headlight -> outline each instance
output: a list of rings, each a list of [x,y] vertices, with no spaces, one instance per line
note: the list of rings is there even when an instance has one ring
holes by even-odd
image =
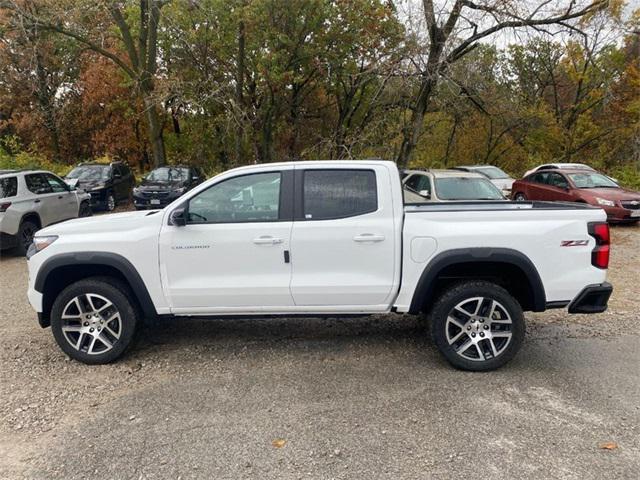
[[[35,253],[39,252],[46,248],[58,239],[58,236],[35,236],[33,242],[34,247],[35,245]]]
[[[614,207],[615,205],[614,201],[609,200],[597,197],[595,199],[598,205]]]

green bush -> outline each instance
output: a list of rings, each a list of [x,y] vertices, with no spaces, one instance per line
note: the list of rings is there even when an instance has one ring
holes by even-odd
[[[628,165],[611,169],[608,173],[611,177],[616,179],[621,186],[628,188],[633,190],[640,191],[640,170],[636,166],[632,165]]]
[[[26,152],[21,152],[15,155],[10,155],[0,148],[0,169],[15,169],[19,170],[24,169],[38,169],[47,170],[62,176],[66,175],[71,168],[70,166],[53,162],[43,156],[37,154]]]

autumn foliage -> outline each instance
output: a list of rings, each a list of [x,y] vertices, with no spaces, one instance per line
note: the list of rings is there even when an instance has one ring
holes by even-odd
[[[455,52],[474,34],[458,22],[448,31],[447,18],[461,22],[475,11],[455,19],[455,10],[433,19],[421,9],[422,2],[375,0],[276,0],[128,1],[106,6],[99,2],[42,0],[34,2],[1,1],[0,8],[0,168],[20,155],[51,162],[61,170],[80,161],[105,156],[125,160],[141,172],[162,161],[198,164],[210,172],[243,164],[295,159],[377,157],[410,161],[411,166],[449,166],[474,163],[493,163],[517,175],[534,164],[555,160],[587,162],[631,184],[640,183],[640,15],[619,1],[596,6],[572,20],[572,29],[562,32],[562,26],[514,30],[511,35],[474,41],[468,51]],[[483,2],[494,10],[491,19],[518,18],[524,12],[500,10],[510,2]],[[425,18],[440,30],[425,30]],[[545,17],[553,19],[560,8]],[[489,20],[479,16],[481,27]]]

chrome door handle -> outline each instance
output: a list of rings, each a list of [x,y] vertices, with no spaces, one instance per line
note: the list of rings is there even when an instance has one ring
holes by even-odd
[[[259,245],[275,245],[283,243],[283,239],[274,237],[266,235],[265,236],[261,236],[253,239],[253,243]]]
[[[385,240],[385,239],[384,235],[375,234],[369,233],[362,233],[364,234],[357,235],[352,238],[356,242],[381,242]]]

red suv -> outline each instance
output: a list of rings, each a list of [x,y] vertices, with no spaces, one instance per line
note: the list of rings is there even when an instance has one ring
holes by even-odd
[[[640,218],[640,192],[635,192],[622,188],[608,177],[598,172],[574,169],[538,170],[521,180],[514,182],[512,189],[512,198],[517,201],[533,200],[550,201],[577,202],[585,203],[602,208],[606,211],[610,223],[625,223],[638,222]]]

